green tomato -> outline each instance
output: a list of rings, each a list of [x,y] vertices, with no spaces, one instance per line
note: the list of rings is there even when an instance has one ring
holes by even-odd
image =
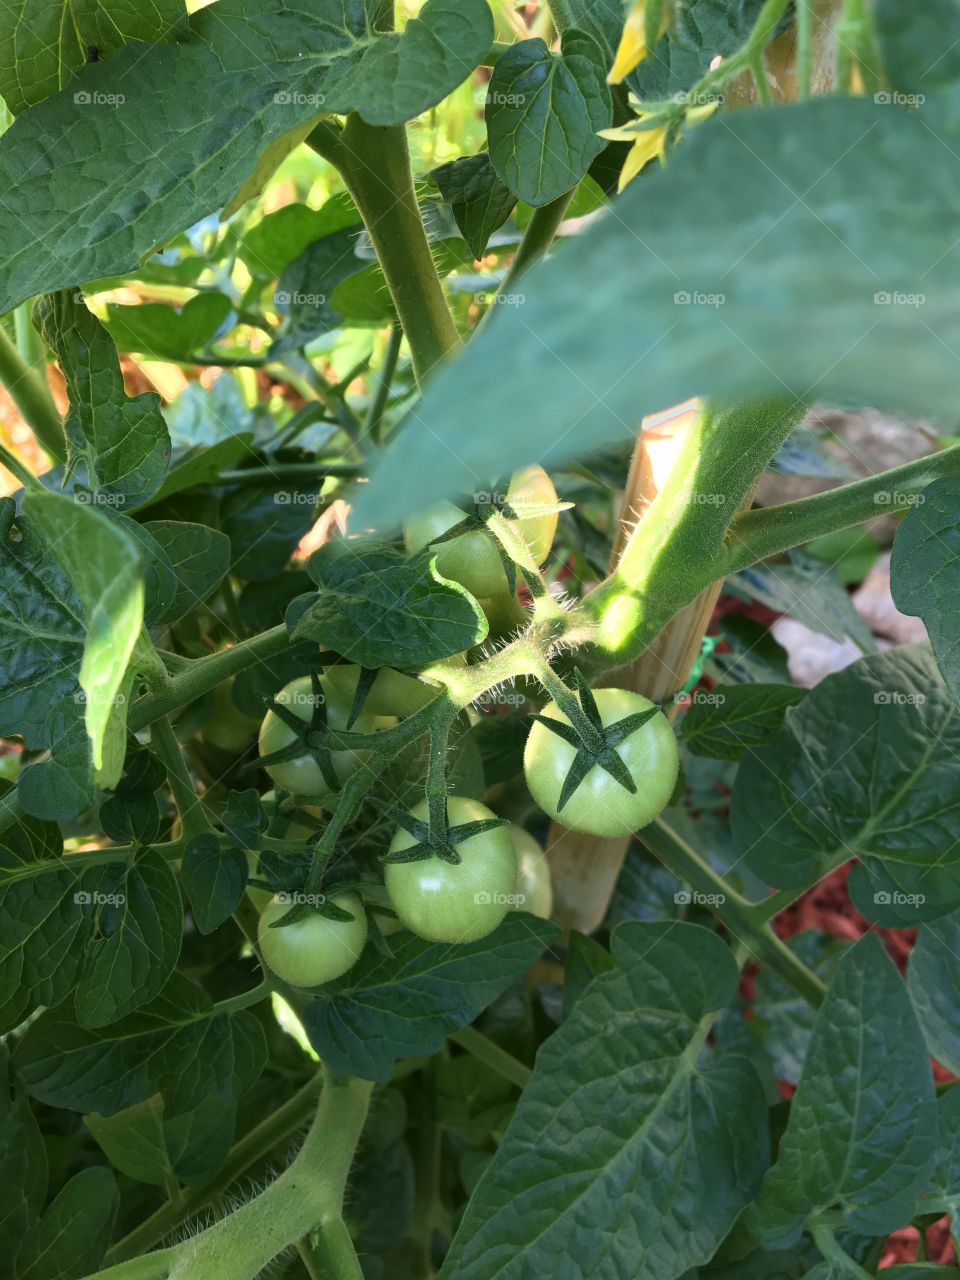
[[[354,893],[349,892],[333,896],[332,902],[354,916],[349,922],[329,919],[319,914],[312,914],[301,921],[283,928],[270,928],[272,924],[290,910],[292,903],[273,898],[263,911],[258,928],[258,940],[264,961],[275,975],[296,988],[311,988],[332,981],[347,972],[357,962],[366,942],[368,925],[360,898]]]
[[[476,597],[493,597],[505,592],[507,582],[496,540],[487,530],[474,530],[436,546],[437,567],[441,575],[458,582]],[[526,541],[538,565],[545,561],[553,543],[558,520],[557,512],[523,518],[521,513],[524,504],[548,504],[557,502],[556,492],[548,474],[540,466],[530,466],[513,474],[505,497],[518,511],[517,528]],[[404,528],[405,543],[410,554],[418,552],[463,519],[467,513],[450,501],[442,501],[407,521]]]
[[[250,900],[259,912],[264,912],[273,896],[269,890],[259,888],[248,885],[246,892]],[[248,878],[261,878],[258,870],[259,854],[257,850],[247,850]]]
[[[266,770],[276,784],[296,796],[322,799],[332,794],[319,766],[310,754],[266,766]],[[296,736],[293,730],[269,710],[262,723],[259,738],[259,755],[265,756],[289,746]],[[313,712],[313,695],[310,677],[304,676],[290,682],[278,696],[278,700],[291,709],[298,718],[309,723]],[[324,678],[320,684],[326,703],[327,724],[331,729],[345,730],[349,716],[350,704],[335,696]],[[369,755],[366,751],[333,751],[331,757],[334,771],[341,784],[360,768]],[[351,732],[372,733],[392,726],[397,723],[396,717],[377,717],[364,710],[353,724]]]
[[[364,712],[379,716],[393,716],[404,718],[414,713],[438,695],[439,689],[412,676],[387,667],[379,669],[364,704]],[[352,705],[360,673],[360,667],[352,664],[338,664],[326,669],[323,679],[333,695],[348,706]],[[458,654],[437,665],[463,666],[466,660],[466,654]]]
[[[214,689],[214,710],[201,732],[203,740],[207,744],[230,754],[238,754],[251,745],[257,734],[258,720],[243,714],[232,699],[232,679],[223,682]]]
[[[467,838],[454,846],[463,860],[456,865],[433,856],[413,863],[386,863],[384,880],[391,903],[403,925],[427,940],[456,944],[480,939],[496,928],[517,900],[517,854],[505,826]],[[459,796],[449,796],[446,804],[450,826],[496,817],[491,810],[478,801]],[[388,852],[399,852],[417,842],[403,829],[396,831]],[[410,810],[413,816],[426,821],[429,812],[426,799]]]
[[[605,837],[624,836],[649,824],[670,800],[678,777],[679,755],[675,736],[665,716],[659,713],[614,748],[626,765],[637,787],[633,795],[600,766],[592,766],[561,812],[557,807],[562,787],[575,755],[575,748],[538,722],[529,732],[524,754],[524,767],[527,784],[535,801],[549,816],[574,830]],[[655,705],[640,694],[618,689],[600,689],[593,691],[603,724],[608,725]],[[570,723],[554,702],[549,702],[541,714],[549,718]]]
[[[519,909],[546,919],[552,917],[553,895],[549,864],[544,850],[533,836],[518,824],[510,824],[507,829],[512,839],[518,860],[517,896]]]

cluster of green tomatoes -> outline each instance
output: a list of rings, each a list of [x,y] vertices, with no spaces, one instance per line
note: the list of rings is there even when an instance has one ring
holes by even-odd
[[[352,890],[331,897],[337,916],[317,911],[280,925],[290,911],[289,897],[250,890],[262,911],[258,936],[263,960],[278,977],[295,987],[312,988],[341,977],[353,966],[367,943],[370,911],[382,935],[404,928],[427,940],[454,945],[478,940],[496,928],[511,909],[549,917],[553,906],[550,873],[545,850],[523,826],[498,820],[492,810],[476,799],[453,794],[446,797],[449,844],[459,860],[432,855],[408,861],[396,857],[418,842],[407,827],[397,826],[382,869],[389,911]],[[543,707],[528,735],[524,756],[524,776],[532,797],[547,816],[574,830],[601,836],[623,836],[649,823],[670,800],[677,780],[679,762],[675,736],[667,720],[649,700],[631,691],[609,688],[589,694],[594,752],[578,761],[578,782],[570,794],[570,769],[584,749],[570,720],[554,701]],[[464,585],[490,614],[504,615],[504,595],[515,605],[498,543],[487,529],[476,528],[434,544],[435,540],[464,520],[465,513],[452,503],[441,503],[407,523],[404,539],[411,554],[431,546],[441,575]],[[531,467],[512,476],[505,505],[538,565],[547,560],[557,522],[555,490],[543,468]],[[381,668],[349,730],[373,736],[423,707],[439,691],[410,673]],[[330,775],[305,748],[303,755],[265,765],[275,784],[315,818],[334,807],[338,793]],[[334,665],[320,678],[326,725],[333,730],[347,730],[360,672],[357,666]],[[298,740],[297,731],[271,709],[260,726],[259,751],[264,758],[282,753]],[[312,719],[317,688],[308,676],[290,682],[275,699],[308,724]],[[331,751],[332,774],[340,785],[364,767],[368,751]],[[425,798],[410,811],[409,818],[425,824],[429,806]],[[287,829],[286,838],[309,838],[316,831],[294,825]],[[523,516],[524,505],[538,507],[537,514]]]

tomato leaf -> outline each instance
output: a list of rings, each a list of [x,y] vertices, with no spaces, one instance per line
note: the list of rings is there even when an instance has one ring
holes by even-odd
[[[776,886],[800,885],[810,881],[823,858],[866,856],[878,858],[895,870],[903,863],[917,868],[950,867],[960,861],[960,782],[953,760],[960,747],[960,718],[927,646],[905,646],[867,657],[822,680],[789,715],[781,731],[760,755],[747,754],[738,771],[730,810],[736,844],[754,871]]]
[[[956,701],[960,702],[960,608],[960,478],[949,477],[930,484],[909,509],[896,534],[890,568],[892,594],[897,607],[904,613],[922,618],[929,634],[941,673]]]
[[[954,913],[934,923],[923,924],[909,960],[907,986],[930,1053],[954,1074],[960,1074],[960,1005],[957,994],[960,989],[960,913]]]
[[[233,313],[230,300],[220,293],[204,292],[189,298],[180,309],[164,303],[144,303],[136,306],[107,304],[105,327],[120,350],[182,360],[188,359],[192,353],[201,353]]]
[[[516,198],[507,185],[498,176],[487,153],[483,152],[473,156],[465,156],[432,170],[431,176],[436,182],[444,199],[450,206],[457,224],[475,258],[482,258],[492,234],[500,228],[510,215],[516,203]]]
[[[615,970],[601,974],[582,992],[563,1024],[539,1050],[533,1079],[524,1091],[505,1136],[474,1192],[440,1273],[441,1280],[509,1280],[535,1274],[577,1280],[587,1272],[597,1280],[667,1280],[710,1258],[760,1183],[767,1156],[766,1107],[755,1071],[745,1059],[704,1050],[713,1015],[735,998],[738,972],[729,948],[715,935],[695,925],[626,923],[611,935]],[[557,1151],[563,1151],[562,1176],[557,1176]]]
[[[691,750],[700,755],[720,759],[737,760],[746,752],[763,748],[780,727],[789,708],[802,700],[806,691],[789,685],[757,684],[721,684],[708,691],[695,693],[689,696],[690,705],[682,720],[681,736]]]
[[[371,125],[400,125],[445,98],[478,64],[493,40],[493,20],[486,0],[429,0],[401,32],[376,36],[372,30],[380,0],[359,0],[345,9],[340,0],[321,0],[306,10],[294,0],[222,0],[191,15],[189,41],[173,46],[127,45],[106,62],[81,67],[67,89],[24,112],[0,140],[0,181],[5,193],[0,226],[8,266],[0,293],[0,313],[24,298],[99,277],[131,271],[160,244],[230,202],[258,168],[258,158],[268,151],[275,166],[292,137],[301,137],[320,115],[359,112]]]
[[[97,1272],[111,1239],[120,1204],[120,1197],[112,1170],[101,1167],[82,1169],[64,1185],[39,1220],[25,1236],[16,1264],[16,1280],[69,1280]]]
[[[303,1023],[314,1047],[324,1060],[344,1071],[372,1080],[389,1080],[396,1059],[437,1052],[447,1034],[471,1022],[559,936],[558,926],[523,913],[511,913],[491,934],[480,940],[455,947],[428,942],[405,930],[390,937],[393,958],[387,958],[368,946],[353,970],[327,988],[329,993],[307,1005]]]
[[[248,875],[247,859],[243,851],[237,848],[221,849],[219,841],[212,834],[196,837],[185,851],[181,872],[197,926],[202,934],[210,934],[230,916],[242,898]]]
[[[178,521],[149,521],[142,526],[162,551],[173,572],[175,588],[172,598],[158,602],[161,606],[156,621],[176,622],[206,601],[220,585],[230,569],[231,543],[224,533],[201,524]]]
[[[459,585],[441,577],[429,568],[430,556],[412,559],[384,544],[352,544],[341,540],[327,544],[312,556],[307,569],[321,590],[299,615],[292,632],[293,641],[311,640],[364,667],[377,668],[384,666],[415,669],[460,652],[485,639],[489,627],[478,603]]]
[[[602,49],[592,36],[573,28],[563,32],[560,54],[554,54],[540,37],[513,44],[497,59],[488,88],[485,107],[491,162],[496,174],[510,191],[533,207],[545,204],[573,188],[586,172],[592,160],[607,144],[597,134],[612,123],[612,103]]]
[[[867,934],[842,957],[816,1022],[776,1163],[767,1175],[756,1203],[747,1214],[751,1233],[769,1248],[782,1248],[797,1242],[810,1215],[840,1205],[849,1229],[867,1234],[885,1234],[911,1218],[917,1196],[931,1172],[936,1142],[935,1094],[927,1053],[903,982],[875,935]]]

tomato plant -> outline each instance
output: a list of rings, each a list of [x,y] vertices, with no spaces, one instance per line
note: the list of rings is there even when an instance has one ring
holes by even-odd
[[[150,5],[12,0],[0,6],[0,942],[0,1280],[588,1280],[912,1280],[956,1276],[960,1230],[960,551],[956,178],[960,145],[960,7],[955,0],[319,0],[154,0]]]

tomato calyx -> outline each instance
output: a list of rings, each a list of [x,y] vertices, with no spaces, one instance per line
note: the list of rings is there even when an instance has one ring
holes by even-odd
[[[385,806],[393,820],[417,842],[405,848],[386,855],[381,860],[385,863],[409,863],[426,860],[434,856],[452,865],[458,865],[464,860],[458,851],[457,845],[476,835],[508,825],[507,821],[499,818],[481,819],[446,827],[445,837],[432,839],[429,824],[404,811],[395,810],[392,806]]]
[[[636,784],[627,766],[615,748],[661,711],[657,706],[627,716],[610,724],[604,725],[593,693],[583,673],[577,669],[575,676],[577,689],[568,691],[571,701],[568,710],[581,713],[567,716],[573,724],[535,713],[532,718],[573,747],[576,752],[562,786],[556,809],[561,812],[592,768],[600,767],[630,794],[636,794]]]
[[[326,701],[317,672],[310,672],[312,699],[310,720],[305,720],[277,697],[273,698],[266,710],[271,712],[296,735],[289,744],[273,752],[260,756],[246,767],[250,769],[263,769],[269,766],[301,758],[307,754],[315,761],[329,790],[334,793],[340,789],[340,780],[334,768],[330,746],[326,745],[324,734],[327,728]]]

